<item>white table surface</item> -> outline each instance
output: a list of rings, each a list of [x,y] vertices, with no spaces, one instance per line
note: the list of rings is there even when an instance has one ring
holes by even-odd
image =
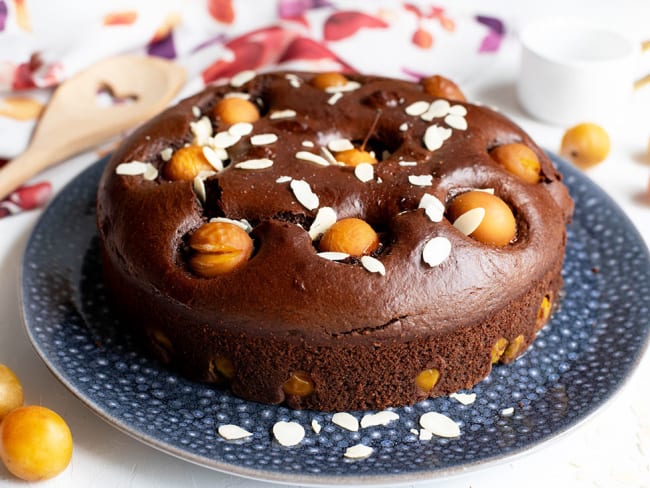
[[[158,487],[200,487],[259,488],[273,486],[266,483],[240,478],[217,472],[182,461],[140,443],[105,423],[54,378],[34,351],[27,338],[19,313],[18,274],[23,251],[29,234],[42,212],[34,211],[0,220],[0,362],[8,365],[19,375],[24,387],[27,404],[43,404],[60,413],[70,425],[74,438],[74,455],[70,465],[59,477],[38,484],[44,487],[118,487],[135,486]],[[650,357],[646,354],[632,377],[614,398],[593,415],[564,435],[540,445],[525,454],[451,478],[417,484],[426,487],[544,487],[557,486],[590,487],[650,487],[650,404],[647,384],[650,378]],[[612,152],[604,163],[588,171],[588,175],[616,201],[640,231],[646,243],[650,246],[650,158],[648,145],[650,136],[650,90],[650,85],[634,94],[622,120],[607,126],[613,142]],[[502,17],[516,28],[541,16],[559,14],[572,14],[594,19],[622,29],[638,40],[650,38],[650,1],[643,0],[518,2],[503,0],[487,3],[467,0],[453,3],[454,8],[481,9],[486,13]],[[512,42],[496,64],[480,78],[463,85],[468,98],[499,107],[533,136],[540,145],[551,150],[557,149],[564,129],[536,122],[520,110],[515,98],[515,83],[518,64],[518,46]],[[93,153],[75,157],[44,175],[57,190],[97,158]],[[23,487],[29,485],[16,479],[0,465],[0,486]],[[649,53],[643,63],[650,73]]]

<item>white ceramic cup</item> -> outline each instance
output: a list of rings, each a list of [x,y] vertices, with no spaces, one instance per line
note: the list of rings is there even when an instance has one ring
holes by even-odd
[[[520,71],[517,87],[519,101],[525,110],[536,118],[553,124],[566,125],[584,122],[608,123],[622,114],[633,91],[640,50],[640,44],[613,30],[573,18],[550,18],[531,23],[522,30],[520,38],[522,47]]]

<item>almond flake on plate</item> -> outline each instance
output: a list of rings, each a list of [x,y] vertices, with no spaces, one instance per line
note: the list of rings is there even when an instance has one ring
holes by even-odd
[[[372,164],[368,163],[359,163],[354,169],[354,173],[357,179],[365,183],[374,180],[374,168]]]
[[[300,204],[309,210],[313,210],[319,207],[319,198],[312,190],[308,182],[301,180],[297,180],[293,179],[290,183],[290,187],[294,195]]]
[[[237,440],[246,438],[252,436],[253,434],[242,428],[236,425],[229,424],[219,426],[218,431],[220,436],[227,440]]]
[[[429,412],[422,415],[419,420],[421,427],[439,437],[452,438],[460,436],[460,428],[457,423],[450,418],[442,414],[435,412]]]
[[[236,74],[232,77],[230,81],[230,85],[237,88],[242,86],[250,81],[255,78],[256,72],[252,70],[245,70]]]
[[[170,160],[172,158],[173,154],[173,149],[170,147],[164,149],[160,152],[160,156],[162,160],[166,162]]]
[[[297,114],[295,110],[290,109],[286,109],[284,110],[280,110],[273,112],[269,115],[269,118],[273,120],[278,119],[288,118],[295,117]]]
[[[362,266],[368,271],[372,273],[378,273],[382,276],[385,276],[386,272],[384,265],[377,259],[373,257],[369,256],[361,256],[361,262]]]
[[[251,133],[253,129],[253,125],[248,122],[239,122],[232,125],[228,128],[228,132],[232,135],[241,137],[247,135]]]
[[[222,159],[220,158],[218,154],[214,149],[209,146],[202,146],[202,152],[204,156],[210,165],[218,172],[222,171],[224,168]]]
[[[274,424],[272,429],[275,439],[282,445],[286,447],[294,446],[300,443],[303,439],[305,435],[305,429],[298,423],[281,421]]]
[[[350,140],[346,139],[337,139],[329,141],[327,146],[331,151],[336,152],[340,152],[348,150],[354,149],[354,146]]]
[[[464,405],[470,405],[474,403],[476,398],[476,393],[467,394],[465,393],[450,393],[449,397],[454,399]]]
[[[194,144],[202,146],[207,144],[209,139],[213,135],[213,130],[211,122],[207,116],[202,116],[198,121],[194,122],[190,122],[190,130],[194,136]]]
[[[321,431],[322,427],[318,421],[319,420],[313,419],[311,422],[311,427],[313,431],[317,434],[319,434]]]
[[[470,235],[479,227],[485,216],[485,209],[481,207],[476,207],[462,214],[453,222],[453,226],[465,235]]]
[[[315,218],[310,227],[308,232],[313,242],[326,232],[330,227],[336,223],[337,219],[336,211],[330,207],[320,207]]]
[[[419,434],[419,440],[426,441],[428,441],[432,439],[433,438],[433,434],[429,431],[425,429],[420,429]]]
[[[273,165],[273,161],[267,158],[263,158],[259,159],[252,159],[248,160],[235,164],[235,168],[239,169],[252,170],[263,169],[271,167]]]
[[[250,140],[252,145],[265,145],[274,143],[278,140],[278,136],[273,133],[266,133],[262,134],[253,135]]]
[[[332,417],[332,422],[337,425],[343,428],[356,433],[359,429],[359,423],[356,417],[346,412],[335,413]]]
[[[328,166],[331,164],[325,158],[319,155],[312,153],[308,151],[300,151],[295,154],[295,158],[302,160],[314,163],[323,166]]]
[[[501,415],[505,417],[508,417],[513,415],[514,413],[514,407],[509,407],[501,410]]]
[[[328,252],[321,252],[317,253],[317,256],[332,261],[340,261],[346,259],[351,256],[348,253],[331,251],[326,251]]]
[[[429,109],[430,105],[427,101],[417,101],[407,106],[404,110],[407,115],[414,116],[419,116],[425,113]]]
[[[423,208],[428,218],[433,222],[441,222],[443,218],[445,207],[443,203],[439,199],[433,195],[426,193],[424,193],[419,203],[418,208]]]
[[[391,422],[399,419],[399,415],[392,411],[387,410],[372,414],[367,414],[362,417],[360,424],[361,428],[365,428],[379,425],[386,426]]]
[[[460,130],[466,130],[468,126],[466,119],[462,116],[449,114],[451,115],[446,116],[444,120],[446,124],[455,129]]]
[[[274,181],[279,184],[282,183],[290,182],[292,179],[292,177],[284,175],[279,177]]]
[[[142,175],[146,172],[148,163],[146,163],[139,161],[133,161],[125,163],[118,164],[115,170],[116,174],[120,175],[131,176]]]
[[[416,186],[423,186],[423,187],[432,185],[433,175],[409,175],[408,178],[409,183]]]
[[[414,435],[418,435],[419,433],[418,429],[412,428],[408,431]]]
[[[452,134],[451,129],[442,127],[435,124],[428,127],[425,132],[423,140],[426,148],[430,151],[434,151],[440,148],[443,144]]]
[[[451,243],[446,237],[435,237],[427,242],[424,247],[422,253],[422,258],[425,263],[432,267],[440,265],[449,255],[451,251]]]
[[[345,457],[351,459],[361,459],[369,457],[374,452],[373,448],[362,444],[358,444],[347,448],[344,454]]]

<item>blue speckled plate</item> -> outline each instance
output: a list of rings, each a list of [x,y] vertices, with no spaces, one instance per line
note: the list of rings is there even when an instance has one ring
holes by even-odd
[[[95,192],[105,161],[99,161],[70,183],[43,214],[28,243],[24,257],[22,288],[25,324],[35,348],[52,371],[81,400],[108,422],[143,442],[175,456],[225,472],[264,480],[306,484],[394,483],[441,477],[518,454],[569,429],[611,398],[638,363],[648,341],[650,322],[650,261],[645,244],[624,214],[602,191],[569,165],[556,160],[576,201],[575,220],[570,227],[565,269],[565,296],[560,307],[528,352],[513,365],[496,367],[487,379],[473,389],[477,401],[467,407],[450,398],[440,398],[395,410],[401,418],[391,424],[349,432],[331,423],[331,415],[247,402],[210,387],[183,379],[143,353],[132,339],[120,332],[104,293],[101,264],[95,227]],[[443,412],[461,425],[462,435],[458,438],[421,441],[409,429],[417,428],[420,414],[430,411]],[[306,427],[307,435],[298,447],[286,448],[273,441],[271,427],[278,420],[294,420]],[[227,442],[216,433],[219,424],[234,423],[254,433],[251,439]],[[374,447],[374,453],[366,459],[353,461],[342,457],[346,447],[359,443]],[[324,427],[317,436],[308,425],[316,418]],[[514,406],[514,415],[505,418],[500,410]]]

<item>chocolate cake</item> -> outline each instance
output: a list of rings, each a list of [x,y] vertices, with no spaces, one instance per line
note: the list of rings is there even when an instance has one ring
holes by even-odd
[[[259,402],[322,410],[376,409],[408,404],[473,386],[489,373],[494,364],[511,362],[525,351],[547,319],[560,291],[566,229],[574,207],[560,176],[543,151],[520,128],[495,111],[465,102],[461,91],[445,78],[433,77],[416,83],[374,76],[278,72],[265,74],[242,72],[223,85],[212,86],[170,108],[135,131],[112,156],[100,183],[97,202],[98,228],[104,256],[106,285],[126,327],[144,338],[159,359],[192,378],[230,388],[235,395]]]

